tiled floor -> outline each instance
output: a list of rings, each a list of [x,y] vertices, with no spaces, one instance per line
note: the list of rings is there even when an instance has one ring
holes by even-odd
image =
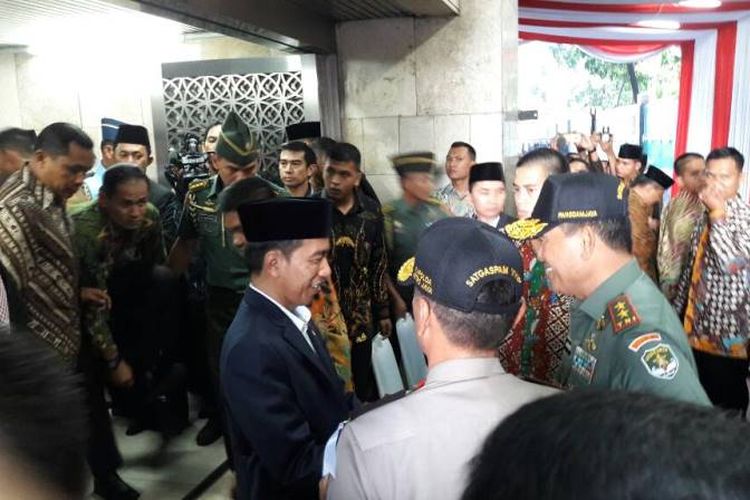
[[[182,498],[197,485],[212,471],[225,460],[225,450],[221,440],[208,447],[200,447],[195,444],[195,437],[205,420],[194,421],[191,427],[171,442],[163,453],[159,454],[160,438],[155,432],[144,432],[136,436],[125,436],[126,423],[116,418],[115,429],[118,445],[122,454],[125,464],[119,471],[124,480],[141,492],[141,500],[174,500]],[[226,473],[206,492],[199,498],[209,500],[228,500],[232,481],[231,473]]]

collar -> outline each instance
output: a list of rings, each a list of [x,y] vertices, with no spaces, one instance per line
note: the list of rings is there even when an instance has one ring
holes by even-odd
[[[581,303],[579,308],[593,319],[599,319],[604,313],[608,303],[614,298],[625,290],[643,274],[635,259],[631,258],[629,262],[611,276],[604,282],[588,297]]]
[[[31,169],[30,164],[26,163],[22,168],[21,174],[23,182],[33,194],[34,198],[43,209],[46,210],[54,205],[63,206],[63,204],[54,193],[43,185],[34,174]]]
[[[497,357],[489,357],[485,358],[468,358],[456,359],[445,361],[431,368],[427,374],[425,386],[436,383],[455,382],[494,375],[499,375],[507,373],[503,369]]]
[[[268,300],[282,311],[291,320],[294,325],[300,332],[305,333],[309,322],[311,318],[311,312],[306,306],[299,306],[294,309],[294,311],[290,311],[264,292],[256,287],[252,283],[248,286],[254,291]]]
[[[214,178],[211,185],[208,196],[210,198],[216,198],[222,190],[224,186],[222,181],[218,173]]]
[[[491,222],[487,223],[485,223],[493,227],[498,228],[498,226],[502,217],[502,214],[494,218]],[[474,213],[472,216],[473,219],[479,220],[478,216]]]

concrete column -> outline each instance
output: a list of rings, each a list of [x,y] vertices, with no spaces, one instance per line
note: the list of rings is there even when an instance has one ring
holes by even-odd
[[[469,142],[478,150],[478,161],[501,161],[505,158],[506,172],[512,175],[507,160],[517,154],[515,124],[517,117],[517,0],[462,0],[460,16],[450,18],[403,18],[348,22],[337,25],[337,40],[343,98],[342,125],[344,139],[362,148],[364,170],[384,199],[391,199],[401,193],[397,178],[390,166],[388,156],[401,152],[428,150],[435,152],[441,164],[450,144],[459,140]],[[439,185],[447,181],[442,176],[438,181]]]

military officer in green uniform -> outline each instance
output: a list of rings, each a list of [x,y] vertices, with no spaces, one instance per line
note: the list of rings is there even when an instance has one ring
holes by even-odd
[[[393,283],[398,283],[396,277],[401,265],[415,254],[422,232],[433,223],[451,215],[447,208],[432,196],[434,189],[434,169],[435,163],[434,154],[430,152],[417,152],[400,155],[392,158],[393,165],[399,176],[403,193],[401,198],[383,206],[385,236],[388,253],[388,262],[391,298],[395,303],[396,317],[401,316],[410,308],[413,290],[407,287],[394,287]]]
[[[223,124],[216,146],[214,164],[218,174],[210,178],[195,180],[190,184],[178,230],[178,236],[168,258],[168,264],[175,272],[182,273],[188,269],[193,252],[199,248],[206,265],[207,301],[207,333],[206,346],[210,372],[214,389],[218,391],[218,361],[224,335],[234,316],[249,282],[249,271],[243,257],[234,247],[229,233],[225,230],[222,217],[217,206],[219,195],[224,188],[242,179],[257,175],[259,164],[257,145],[248,127],[236,113],[230,112]],[[210,419],[197,438],[199,444],[208,444],[221,436],[221,426],[218,416]]]
[[[695,363],[682,326],[668,302],[650,278],[641,271],[631,252],[632,244],[628,222],[627,189],[614,177],[597,173],[551,175],[544,184],[530,219],[514,223],[506,227],[507,234],[516,239],[533,239],[534,248],[555,291],[578,299],[571,309],[570,334],[570,353],[561,373],[562,383],[568,387],[595,386],[648,392],[670,398],[706,405],[710,403],[698,379]]]

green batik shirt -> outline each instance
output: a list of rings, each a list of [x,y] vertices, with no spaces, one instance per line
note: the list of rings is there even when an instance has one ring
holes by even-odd
[[[224,186],[218,175],[207,179],[195,180],[190,184],[178,230],[178,237],[184,240],[199,239],[202,255],[206,263],[206,281],[209,286],[224,288],[243,293],[249,283],[249,270],[242,254],[234,247],[230,233],[225,230],[222,216],[217,206],[217,198]]]
[[[434,199],[424,202],[420,202],[413,206],[406,203],[402,198],[383,206],[386,247],[388,251],[388,264],[390,276],[394,279],[394,283],[397,283],[396,277],[399,269],[404,262],[416,254],[417,245],[423,231],[435,222],[449,216],[448,212],[440,202]]]
[[[682,325],[667,300],[653,282],[639,267],[633,259],[600,285],[584,302],[577,302],[572,306],[570,330],[571,352],[561,371],[562,381],[569,387],[594,386],[646,392],[669,398],[706,405],[710,403],[698,379],[695,363]]]
[[[74,227],[73,243],[79,263],[80,275],[80,287],[107,290],[107,283],[112,272],[118,266],[136,262],[148,268],[165,263],[165,251],[159,211],[149,203],[144,221],[139,229],[131,230],[123,229],[113,224],[100,210],[96,200],[75,207],[70,214]],[[108,361],[118,358],[118,349],[113,339],[109,324],[110,315],[107,309],[89,304],[83,304],[83,323],[87,331],[91,334],[94,346],[102,358]]]

